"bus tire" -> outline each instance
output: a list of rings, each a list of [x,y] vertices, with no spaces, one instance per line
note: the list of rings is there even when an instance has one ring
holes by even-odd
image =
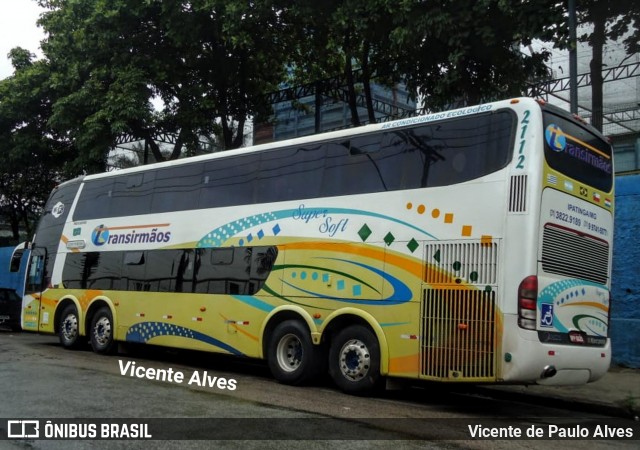
[[[367,327],[360,325],[351,325],[337,333],[331,342],[329,353],[329,374],[338,387],[347,394],[362,395],[381,387],[383,380],[380,374],[380,346],[374,333]]]
[[[59,317],[58,328],[58,332],[59,340],[62,346],[67,349],[78,349],[81,345],[81,340],[79,324],[79,316],[75,305],[71,304],[65,306]]]
[[[295,320],[286,320],[275,327],[269,338],[267,350],[267,361],[274,378],[280,383],[292,385],[301,385],[317,375],[318,359],[316,349],[311,340],[309,331],[303,322]]]
[[[113,352],[115,345],[112,313],[109,307],[104,306],[96,311],[91,320],[90,337],[91,344],[94,352],[102,354],[109,354]]]

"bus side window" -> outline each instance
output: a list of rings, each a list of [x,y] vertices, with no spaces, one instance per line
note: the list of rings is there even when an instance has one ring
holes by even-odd
[[[124,265],[123,270],[123,279],[124,289],[130,291],[149,291],[151,286],[150,285],[146,278],[145,269],[145,255],[143,251],[129,251],[124,254],[123,261]]]
[[[13,254],[11,258],[10,265],[10,272],[19,272],[24,251],[25,250],[16,250]]]

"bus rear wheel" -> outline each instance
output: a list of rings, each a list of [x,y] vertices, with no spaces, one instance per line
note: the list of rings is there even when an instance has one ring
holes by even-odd
[[[79,329],[79,316],[75,305],[69,304],[63,309],[58,321],[58,332],[59,340],[62,346],[67,349],[76,349],[81,345]]]
[[[370,392],[381,386],[383,380],[380,374],[380,349],[378,341],[375,335],[369,328],[359,325],[352,325],[342,330],[332,339],[329,354],[329,372],[332,379],[340,389],[347,393],[356,395]]]
[[[109,307],[103,306],[94,314],[91,322],[90,337],[92,348],[96,353],[105,354],[113,353],[115,343],[114,339],[113,320],[111,311]]]
[[[267,359],[269,367],[275,379],[283,384],[300,385],[317,375],[319,361],[307,327],[298,320],[286,320],[275,327],[269,339],[267,350]]]

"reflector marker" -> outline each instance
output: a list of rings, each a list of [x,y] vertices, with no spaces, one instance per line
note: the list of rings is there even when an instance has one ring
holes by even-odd
[[[414,335],[404,334],[399,336],[402,339],[416,340],[420,337],[418,335]]]
[[[241,321],[227,320],[224,322],[228,324],[243,325],[248,325],[251,323],[248,321]]]

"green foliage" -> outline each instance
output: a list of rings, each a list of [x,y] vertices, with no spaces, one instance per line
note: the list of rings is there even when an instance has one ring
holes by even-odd
[[[372,0],[365,2],[353,0],[335,0],[319,2],[303,0],[295,3],[288,11],[295,20],[299,46],[291,59],[294,69],[294,83],[303,83],[344,74],[348,82],[352,68],[361,69],[365,92],[369,81],[390,85],[404,79],[414,98],[421,97],[429,109],[441,108],[454,102],[472,103],[521,94],[528,83],[548,76],[544,63],[548,54],[543,52],[526,55],[521,52],[521,46],[530,44],[533,39],[558,35],[558,23],[564,21],[562,4],[551,0],[524,0],[517,2],[502,0],[452,0],[430,1],[408,0]]]
[[[91,172],[104,168],[106,152],[117,136],[126,133],[148,141],[157,160],[164,159],[153,137],[162,133],[176,133],[179,141],[171,158],[179,157],[183,147],[197,148],[200,136],[209,136],[217,130],[216,121],[221,124],[226,148],[240,146],[243,135],[233,135],[233,123],[240,129],[247,118],[267,111],[261,93],[275,89],[282,76],[286,54],[280,44],[282,33],[280,15],[268,2],[248,3],[243,1],[195,0],[188,3],[174,0],[156,1],[139,0],[90,2],[69,0],[52,0],[41,2],[50,9],[39,22],[50,35],[42,48],[52,67],[52,86],[56,89],[52,116],[49,123],[52,128],[68,131],[78,148],[77,166]],[[162,100],[162,111],[155,111],[151,98]]]
[[[0,213],[5,221],[11,225],[14,239],[18,240],[19,228],[31,235],[33,224],[53,186],[60,179],[64,164],[69,158],[69,142],[62,136],[55,136],[48,131],[47,120],[51,111],[47,86],[49,74],[48,66],[42,62],[31,62],[31,55],[21,49],[14,49],[11,54],[13,63],[16,70],[14,76],[0,81],[0,167]]]
[[[529,56],[521,53],[521,46],[530,44],[532,40],[552,32],[551,25],[561,19],[561,11],[553,1],[537,0],[514,2],[498,0],[475,0],[428,2],[417,2],[406,0],[403,15],[397,18],[399,25],[390,36],[400,58],[398,63],[401,72],[407,74],[407,81],[414,94],[421,94],[428,109],[440,108],[455,102],[475,103],[522,94],[527,83],[547,76],[544,63],[548,55],[543,52]],[[546,14],[539,14],[542,9]]]

